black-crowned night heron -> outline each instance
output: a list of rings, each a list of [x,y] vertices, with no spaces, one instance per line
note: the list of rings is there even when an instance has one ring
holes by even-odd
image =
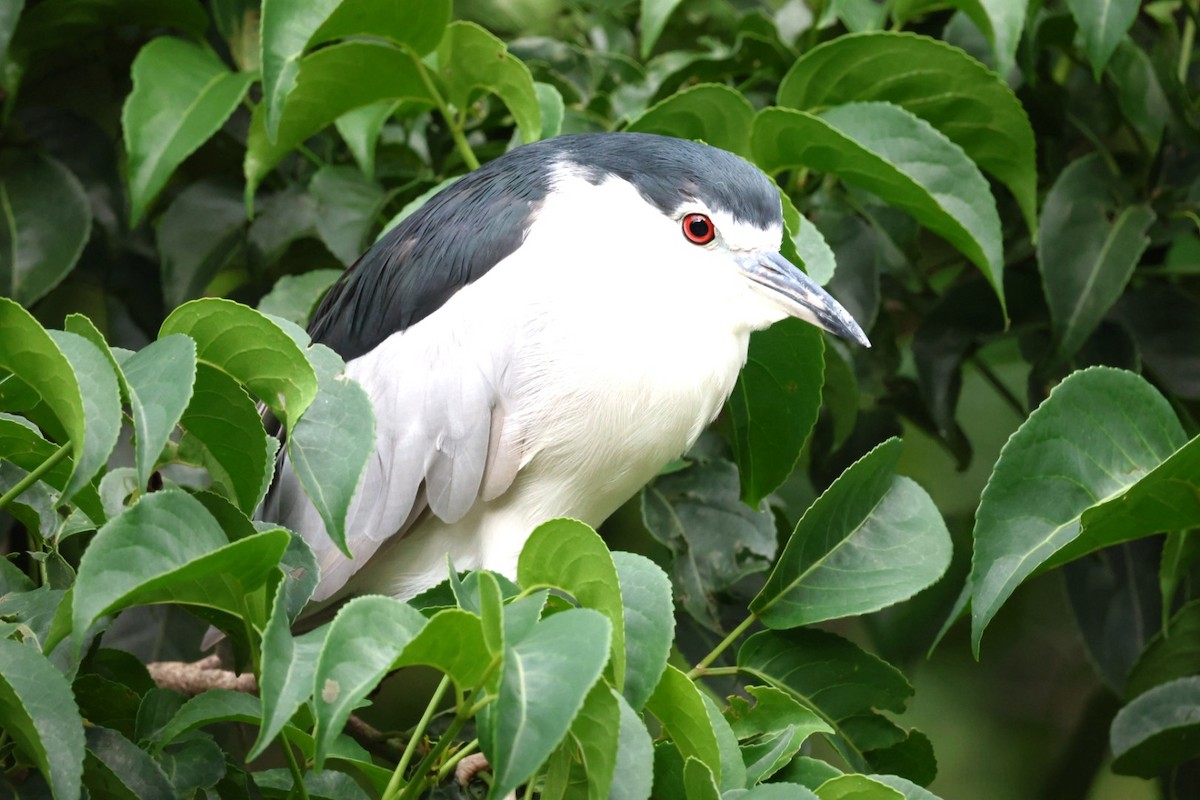
[[[447,553],[457,569],[487,568],[513,577],[519,552],[531,531],[546,519],[568,515],[596,526],[698,438],[725,402],[745,361],[750,333],[791,315],[868,346],[864,333],[842,307],[778,253],[783,229],[778,191],[759,170],[735,155],[701,144],[643,133],[569,135],[520,147],[469,174],[436,195],[378,242],[330,290],[309,326],[313,339],[336,350],[372,400],[377,418],[377,444],[347,518],[348,559],[338,551],[285,460],[267,502],[264,515],[303,535],[316,552],[322,578],[313,600],[320,605],[354,594],[380,593],[406,599],[446,578]]]

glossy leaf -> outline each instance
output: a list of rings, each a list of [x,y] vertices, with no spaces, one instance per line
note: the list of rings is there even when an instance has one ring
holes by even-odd
[[[239,254],[247,222],[245,208],[234,187],[226,183],[205,180],[194,183],[183,190],[171,203],[158,221],[156,241],[160,260],[164,302],[170,309],[201,296],[219,271]]]
[[[154,342],[128,358],[123,365],[123,372],[128,386],[130,407],[136,440],[135,451],[138,485],[146,486],[155,467],[157,459],[188,406],[191,398],[196,375],[196,346],[189,337],[172,335]]]
[[[625,680],[623,691],[624,698],[635,711],[641,709],[654,690],[666,667],[675,629],[674,609],[670,579],[660,567],[648,558],[633,553],[613,552],[611,557],[616,568],[623,608]]]
[[[926,121],[960,147],[973,162],[1007,186],[1016,199],[1030,231],[1036,230],[1037,208],[1037,180],[1034,131],[1019,100],[1003,80],[967,54],[943,42],[910,33],[874,32],[837,37],[813,49],[799,58],[778,87],[778,105],[814,113],[839,105],[867,101],[892,102]],[[1002,14],[1003,5],[1023,17],[1022,4],[999,0],[982,0]],[[1016,35],[1008,44],[1015,47],[1021,29],[1018,21]]]
[[[1139,530],[1125,531],[1117,524],[1132,501],[1117,499],[1126,496],[1158,507],[1155,496],[1187,469],[1200,454],[1200,445],[1192,444],[1177,453],[1185,437],[1171,407],[1153,387],[1137,375],[1107,368],[1093,368],[1072,374],[1056,388],[1006,443],[982,496],[976,517],[974,557],[970,576],[973,644],[977,653],[983,629],[1015,588],[1044,564],[1060,563],[1094,548],[1139,535]],[[1088,532],[1081,518],[1091,507],[1096,530]],[[1168,506],[1167,522],[1178,512],[1187,513],[1188,506]],[[1147,525],[1159,529],[1156,517],[1138,523],[1143,536]],[[1142,487],[1142,479],[1153,472],[1158,474]],[[1170,487],[1168,497],[1178,497],[1176,487]],[[1094,403],[1096,397],[1106,398],[1103,404]]]
[[[815,793],[820,800],[905,800],[902,792],[864,775],[842,775],[830,779],[816,788]]]
[[[375,418],[371,400],[359,384],[344,374],[345,364],[330,348],[317,344],[308,351],[317,373],[319,387],[315,398],[292,428],[286,443],[289,460],[304,489],[321,515],[327,533],[340,548],[349,555],[345,541],[346,519],[355,490],[375,449]]]
[[[195,44],[169,36],[160,36],[145,45],[134,60],[132,68],[133,90],[127,99],[121,116],[127,154],[132,223],[136,224],[178,166],[217,131],[241,101],[254,77],[251,73],[231,73],[212,52]]]
[[[4,637],[0,642],[0,662],[5,666],[0,672],[0,723],[22,754],[42,772],[56,800],[68,800],[79,796],[84,756],[83,723],[70,686],[61,672],[33,647]]]
[[[696,758],[714,772],[715,779],[720,782],[721,750],[702,697],[695,685],[684,673],[669,664],[654,692],[646,704],[646,709],[657,718],[685,759],[691,757]]]
[[[456,21],[449,25],[436,51],[439,77],[445,88],[445,99],[461,111],[468,108],[473,92],[482,89],[498,96],[513,115],[524,143],[532,142],[540,138],[542,125],[539,102],[528,67],[508,51],[505,43],[481,27],[471,22]]]
[[[86,434],[75,470],[63,496],[69,498],[85,485],[106,463],[117,441],[121,423],[121,411],[119,387],[112,365],[93,343],[80,336],[63,331],[50,331],[49,335],[70,364],[77,380],[82,399]]]
[[[840,104],[818,115],[781,108],[763,109],[755,119],[751,140],[756,163],[770,174],[792,167],[805,167],[835,175],[849,183],[865,188],[913,215],[918,221],[943,237],[980,268],[1004,306],[1002,245],[999,217],[986,180],[962,149],[925,121],[891,103],[874,101]]]
[[[314,705],[316,720],[314,735],[316,741],[315,764],[319,770],[350,714],[391,668],[392,664],[427,621],[419,612],[394,598],[379,596],[364,596],[353,599],[341,608],[330,627],[318,660],[314,681]]]
[[[296,84],[281,115],[276,136],[272,138],[267,135],[264,110],[260,104],[252,115],[244,167],[247,184],[247,195],[251,197],[260,182],[283,157],[306,139],[350,110],[384,100],[404,99],[434,104],[422,77],[417,59],[409,52],[384,43],[369,41],[350,41],[324,47],[302,58],[296,78]]]
[[[658,134],[702,141],[712,146],[749,157],[749,136],[754,117],[754,108],[740,92],[720,84],[700,84],[683,90],[661,101],[645,111],[627,126],[628,131]]]
[[[1190,676],[1159,685],[1140,695],[1117,713],[1110,728],[1110,746],[1114,756],[1113,772],[1151,778],[1200,754],[1200,676]]]
[[[506,646],[497,699],[493,708],[491,748],[485,750],[494,775],[493,793],[502,796],[527,779],[559,744],[600,675],[609,655],[611,624],[598,612],[585,607],[557,613],[537,623],[529,634]]]
[[[173,333],[184,333],[197,341],[197,359],[220,369],[234,378],[262,401],[290,428],[309,406],[317,392],[317,376],[301,349],[280,327],[256,311],[233,301],[216,298],[206,298],[188,303],[174,310],[163,323],[159,333],[160,338]]]
[[[1111,178],[1101,158],[1094,153],[1072,163],[1059,176],[1046,198],[1039,228],[1038,261],[1056,335],[1056,357],[1064,362],[1075,354],[1121,295],[1149,241],[1146,233],[1156,215],[1146,206],[1117,207],[1110,197]]]
[[[1097,81],[1115,50],[1131,26],[1137,14],[1140,3],[1136,0],[1066,0],[1067,5],[1075,19],[1083,36],[1085,51],[1092,66],[1094,76]]]
[[[178,457],[182,461],[205,467],[218,488],[246,514],[253,514],[264,496],[273,474],[278,440],[266,434],[254,402],[238,382],[216,367],[202,362],[197,364],[192,400],[179,423],[186,433],[181,439]]]
[[[85,190],[73,173],[56,159],[30,152],[18,160],[6,158],[0,180],[0,201],[5,211],[0,228],[0,293],[29,307],[54,288],[74,267],[90,235],[92,215]]]
[[[712,770],[704,763],[694,756],[690,756],[685,760],[683,775],[684,784],[687,800],[720,800],[721,793]]]
[[[894,474],[903,446],[898,439],[890,439],[854,464],[804,513],[767,582],[750,607],[769,628],[788,628],[877,610],[904,600],[936,581],[949,566],[952,547],[948,531],[931,499],[914,481]]]
[[[523,586],[551,585],[566,591],[582,606],[601,612],[609,621],[611,628],[611,662],[614,687],[619,690],[623,688],[626,672],[626,648],[624,626],[624,609],[617,569],[606,545],[597,533],[584,523],[571,519],[556,519],[541,524],[531,533],[520,554],[517,569],[517,582]]]
[[[755,508],[788,478],[816,421],[821,403],[824,346],[821,331],[800,319],[789,318],[751,336],[747,359],[727,403],[733,430],[732,443],[741,483],[743,501]]]
[[[97,533],[81,559],[74,591],[72,618],[77,643],[94,621],[103,615],[132,605],[168,602],[195,604],[242,615],[246,593],[262,585],[278,564],[291,536],[282,529],[271,530],[230,543],[212,515],[194,498],[179,490],[167,490],[148,494],[121,515],[110,520]]]

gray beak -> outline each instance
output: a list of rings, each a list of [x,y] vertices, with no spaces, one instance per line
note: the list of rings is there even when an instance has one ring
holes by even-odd
[[[737,257],[738,266],[746,277],[767,290],[789,314],[804,320],[836,335],[869,348],[870,343],[858,324],[843,307],[817,284],[778,253],[770,251],[754,251]]]

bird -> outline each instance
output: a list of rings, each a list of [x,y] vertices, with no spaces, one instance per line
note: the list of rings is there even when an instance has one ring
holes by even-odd
[[[409,599],[447,578],[447,556],[456,571],[487,569],[515,579],[518,555],[537,524],[566,516],[597,526],[696,441],[725,403],[746,360],[749,335],[789,316],[865,346],[871,346],[857,322],[829,294],[779,253],[784,230],[779,189],[762,171],[739,156],[699,142],[640,132],[570,134],[519,146],[456,180],[384,235],[334,283],[311,317],[311,340],[334,349],[370,398],[376,417],[376,442],[345,521],[350,559],[333,542],[284,454],[261,515],[301,535],[314,551],[321,575],[309,606],[320,609],[364,593]]]

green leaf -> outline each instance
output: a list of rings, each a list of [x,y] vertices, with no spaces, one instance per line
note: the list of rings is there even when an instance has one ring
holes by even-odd
[[[268,137],[265,121],[265,110],[261,104],[253,111],[244,165],[247,197],[251,197],[261,181],[282,158],[306,139],[350,110],[385,100],[410,100],[433,106],[433,99],[422,77],[420,63],[411,52],[377,41],[350,41],[321,48],[301,59],[295,87],[290,93],[275,138]]]
[[[1074,557],[1097,547],[1119,541],[1123,532],[1107,524],[1107,520],[1125,520],[1122,495],[1153,504],[1155,494],[1189,468],[1196,475],[1195,459],[1200,456],[1200,445],[1190,445],[1171,458],[1184,442],[1184,434],[1169,404],[1150,384],[1135,374],[1108,368],[1092,368],[1069,375],[1015,432],[1003,449],[981,498],[974,531],[975,547],[969,585],[971,593],[973,646],[977,654],[984,628],[1016,587],[1043,565],[1067,560],[1058,550]],[[1080,518],[1095,505],[1102,507],[1090,513],[1100,529],[1091,535]],[[1144,488],[1139,484],[1152,470],[1158,474]],[[1178,497],[1178,489],[1170,486],[1168,496]]]
[[[731,696],[725,714],[735,735],[743,741],[742,750],[748,773],[747,784],[752,785],[767,779],[790,761],[810,735],[820,732],[833,733],[833,729],[813,711],[803,706],[785,692],[769,686],[749,686],[744,690],[755,699],[753,707],[740,696]],[[771,745],[778,738],[778,745]]]
[[[799,58],[778,87],[777,105],[814,113],[851,102],[880,101],[896,104],[926,121],[960,147],[973,162],[1007,186],[1016,199],[1031,233],[1036,230],[1037,206],[1037,179],[1034,131],[1019,100],[1004,81],[966,53],[943,42],[910,33],[878,32],[839,36],[815,48]],[[1009,6],[1023,17],[1023,4],[999,0],[988,0],[989,5]],[[1011,44],[1014,48],[1021,29],[1018,23]]]
[[[195,797],[197,790],[213,789],[226,774],[225,754],[221,747],[211,738],[197,738],[181,742],[173,746],[167,751],[158,754],[156,760],[172,785],[176,797]]]
[[[73,173],[57,160],[37,153],[25,153],[20,159],[5,158],[0,176],[0,206],[4,208],[3,222],[0,226],[0,293],[29,307],[56,286],[74,267],[90,235],[92,214],[85,190]]]
[[[1140,3],[1136,0],[1066,0],[1067,5],[1075,19],[1084,38],[1084,48],[1093,69],[1093,75],[1097,82],[1111,56],[1127,33],[1136,17]]]
[[[100,796],[137,798],[137,800],[173,800],[176,796],[174,789],[159,765],[145,752],[116,731],[96,726],[88,726],[85,730],[87,754],[86,784],[91,791]]]
[[[433,667],[451,677],[459,689],[464,692],[480,685],[488,669],[492,654],[484,640],[484,627],[477,615],[456,608],[447,608],[435,614],[405,648],[393,666],[397,668],[419,664]]]
[[[542,124],[541,138],[552,138],[561,134],[565,107],[563,97],[557,88],[551,84],[535,81],[534,87],[537,94]]]
[[[513,790],[531,775],[563,739],[609,657],[611,624],[603,615],[591,609],[577,608],[555,614],[537,623],[529,634],[506,647],[498,693],[491,716],[492,731],[490,749],[485,750],[494,775],[492,794],[502,796]]]
[[[611,627],[611,662],[614,687],[619,691],[623,688],[626,674],[626,650],[624,626],[624,609],[617,569],[606,545],[597,533],[585,523],[571,519],[554,519],[539,525],[530,535],[519,556],[517,571],[518,583],[523,586],[550,585],[566,591],[583,607],[600,611],[608,620]]]
[[[616,763],[609,793],[610,800],[646,800],[650,797],[652,788],[654,751],[649,734],[639,714],[625,701],[624,697],[617,695],[620,714]]]
[[[1054,357],[1063,363],[1075,354],[1121,295],[1149,241],[1146,233],[1156,216],[1148,206],[1117,207],[1110,198],[1111,177],[1101,158],[1093,153],[1072,163],[1059,176],[1046,197],[1040,222],[1037,249],[1038,261],[1056,337]]]
[[[212,180],[201,180],[186,187],[171,203],[158,221],[156,241],[160,260],[164,302],[168,308],[173,308],[187,301],[201,296],[219,271],[238,255],[243,242],[247,220],[244,205],[234,188],[226,183]]]
[[[278,441],[266,433],[254,402],[238,382],[216,367],[200,362],[197,367],[192,399],[180,422],[185,434],[180,440],[179,460],[205,467],[218,488],[247,515],[253,514],[262,500],[272,478]]]
[[[817,800],[817,795],[805,786],[797,783],[774,782],[755,786],[740,792],[727,792],[723,797],[727,800]]]
[[[444,98],[461,112],[468,110],[473,92],[481,89],[498,96],[513,115],[523,141],[527,143],[540,139],[542,126],[540,108],[532,76],[527,66],[509,52],[504,42],[475,23],[456,21],[449,25],[436,51],[439,77],[444,87]]]
[[[704,701],[696,686],[683,672],[669,664],[656,689],[646,704],[646,709],[658,719],[684,758],[696,758],[714,772],[715,779],[720,782],[721,750],[714,728],[711,724]]]
[[[1200,674],[1200,600],[1193,600],[1182,607],[1170,620],[1167,626],[1149,642],[1129,672],[1123,694],[1125,698],[1132,699],[1157,686],[1173,680]]]
[[[155,467],[157,459],[188,406],[192,395],[197,369],[195,343],[186,336],[172,335],[152,343],[126,360],[122,368],[129,390],[129,402],[136,440],[135,453],[139,486],[146,486]]]
[[[50,331],[49,335],[70,364],[77,380],[83,403],[86,437],[70,482],[64,491],[63,498],[70,498],[95,476],[105,465],[117,441],[121,423],[120,393],[115,373],[111,364],[94,344],[81,336],[63,331]]]
[[[176,168],[221,127],[241,101],[254,77],[253,73],[233,73],[210,51],[190,42],[167,35],[152,40],[140,50],[132,65],[133,89],[126,100],[122,113],[131,203],[131,224],[136,225]]]
[[[359,384],[344,374],[345,364],[329,347],[317,344],[309,350],[310,358],[317,372],[319,389],[312,403],[292,428],[286,444],[289,458],[299,480],[320,514],[328,534],[343,552],[350,556],[345,541],[345,522],[355,490],[375,449],[375,418],[371,400]]]
[[[1168,618],[1180,584],[1186,579],[1193,565],[1200,561],[1200,536],[1191,531],[1169,531],[1166,535],[1163,544],[1161,562],[1159,568],[1159,582],[1161,599],[1162,626],[1165,630],[1168,624]]]
[[[260,301],[257,308],[260,312],[285,319],[302,327],[306,327],[312,314],[321,298],[329,288],[342,274],[342,270],[330,269],[318,269],[298,275],[286,275],[280,278],[271,290]]]
[[[625,681],[623,689],[624,698],[634,710],[640,710],[653,692],[665,669],[674,635],[675,623],[670,579],[660,567],[648,558],[633,553],[613,552],[612,558],[620,585],[620,594],[623,606]]]
[[[1200,754],[1200,676],[1190,676],[1159,685],[1140,695],[1119,711],[1113,720],[1110,732],[1110,746],[1114,756],[1112,768],[1115,773],[1151,778]]]
[[[158,731],[155,737],[157,750],[187,733],[212,723],[230,721],[243,722],[257,725],[261,723],[260,704],[254,696],[247,693],[224,689],[210,689],[184,702],[169,722]]]
[[[24,8],[24,0],[17,0],[0,8],[0,63],[7,63],[8,49],[15,28]]]
[[[410,606],[390,597],[365,596],[353,599],[342,607],[331,624],[318,660],[314,683],[315,730],[315,766],[319,771],[350,714],[386,674],[405,647],[426,623],[425,617]]]
[[[81,559],[74,589],[72,620],[77,643],[98,617],[132,605],[175,602],[205,606],[241,616],[244,612],[245,594],[261,586],[275,569],[288,544],[290,533],[278,528],[229,543],[221,527],[199,501],[180,490],[166,490],[146,495],[121,515],[109,520],[97,533]]]
[[[740,92],[721,84],[708,83],[690,87],[668,97],[648,109],[626,127],[627,131],[659,134],[701,141],[713,146],[744,156],[749,156],[749,137],[754,118],[754,108]]]
[[[258,312],[236,302],[219,298],[206,298],[190,302],[174,310],[163,323],[159,333],[160,339],[172,333],[184,333],[197,341],[197,359],[221,370],[238,381],[267,405],[276,416],[290,428],[308,407],[317,393],[318,383],[316,374],[302,350],[280,327]]]
[[[380,101],[345,112],[335,120],[335,126],[346,144],[363,174],[369,178],[375,177],[375,152],[380,132],[387,121],[395,112],[400,103],[396,101]]]
[[[905,800],[939,800],[934,794],[904,778],[894,775],[882,775],[876,774],[869,777],[898,791],[902,794]]]
[[[619,695],[603,681],[597,681],[589,692],[566,737],[549,759],[541,797],[547,800],[563,800],[577,798],[584,800],[603,800],[608,797],[616,766],[620,717]]]
[[[742,788],[747,784],[747,771],[737,739],[730,725],[713,699],[706,694],[701,694],[710,725],[716,737],[720,754],[720,788],[725,791]]]
[[[951,562],[952,542],[940,514],[928,495],[913,480],[893,474],[904,446],[895,437],[880,445],[850,467],[806,510],[761,592],[749,606],[768,628],[790,628],[836,618],[872,612],[906,599],[939,579]]]
[[[766,569],[775,553],[777,535],[773,516],[765,507],[755,511],[741,501],[737,468],[728,461],[696,462],[682,470],[658,477],[642,494],[642,517],[651,534],[675,553],[673,581],[681,605],[697,620],[714,629],[720,629],[713,594],[729,587],[745,576]]]
[[[989,187],[973,161],[955,143],[925,121],[902,108],[887,102],[856,102],[833,107],[818,115],[781,108],[766,108],[756,116],[751,141],[756,163],[771,175],[791,167],[806,167],[835,175],[849,183],[865,188],[913,215],[921,223],[944,238],[980,268],[1004,307],[1002,242],[999,217]]]
[[[381,185],[365,177],[359,169],[349,166],[327,165],[320,168],[311,180],[310,191],[316,202],[317,213],[316,226],[319,236],[331,253],[346,266],[353,264],[370,242],[369,235],[387,198]]]
[[[41,771],[56,800],[68,800],[79,796],[84,756],[83,724],[70,686],[61,672],[33,647],[10,639],[0,639],[0,663],[5,664],[0,674],[0,725],[17,745],[17,749]]]
[[[1117,88],[1117,100],[1125,118],[1147,142],[1152,152],[1157,152],[1165,129],[1172,119],[1172,109],[1149,56],[1142,48],[1127,37],[1121,41],[1108,66],[1108,72]]]
[[[807,275],[820,285],[825,285],[833,278],[836,267],[836,259],[833,251],[819,229],[798,211],[788,195],[781,190],[780,195],[782,203],[786,236],[781,249],[786,258],[800,265]]]
[[[903,22],[928,10],[939,10],[944,4],[960,9],[986,37],[994,54],[996,71],[1001,78],[1007,78],[1012,68],[1016,51],[1025,25],[1026,3],[1007,0],[949,0],[945,3],[933,0],[898,0],[893,4],[892,13],[897,22]]]
[[[904,800],[904,795],[899,791],[864,775],[842,775],[830,779],[816,788],[815,793],[820,800]]]
[[[798,319],[789,318],[751,336],[747,359],[728,402],[733,434],[732,443],[741,483],[743,501],[755,508],[788,478],[816,421],[821,403],[824,344],[820,330]]]
[[[686,759],[683,772],[684,784],[687,800],[720,800],[721,793],[712,770],[700,760],[692,756]]]
[[[641,0],[640,6],[641,38],[641,55],[643,59],[648,58],[663,30],[669,17],[679,4],[681,0]]]
[[[263,95],[268,133],[272,140],[277,136],[284,107],[297,84],[301,57],[309,47],[339,38],[360,35],[387,39],[394,43],[408,45],[418,56],[427,53],[436,46],[450,17],[450,0],[404,0],[383,4],[352,0],[324,0],[299,4],[268,0],[263,5],[261,26]]]

